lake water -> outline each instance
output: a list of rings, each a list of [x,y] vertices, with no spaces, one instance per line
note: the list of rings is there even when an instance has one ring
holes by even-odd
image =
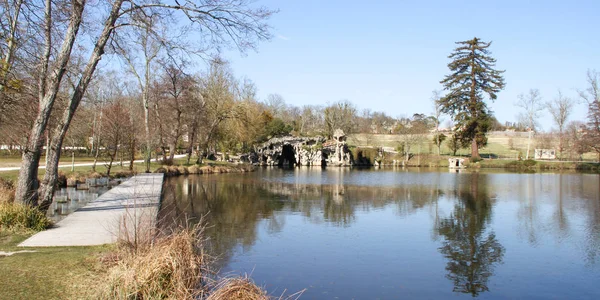
[[[161,217],[163,221],[205,218],[211,253],[219,254],[217,264],[223,273],[248,274],[274,296],[306,289],[301,299],[422,299],[459,298],[506,299],[600,299],[600,177],[595,174],[527,174],[465,171],[461,172],[390,169],[376,170],[301,168],[286,170],[272,168],[244,174],[201,175],[167,178]]]

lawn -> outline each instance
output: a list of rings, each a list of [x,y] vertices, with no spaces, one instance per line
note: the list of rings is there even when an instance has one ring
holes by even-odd
[[[28,250],[36,252],[26,253],[17,253],[10,256],[0,256],[0,287],[0,299],[81,299],[90,297],[90,287],[96,286],[104,272],[99,262],[98,258],[101,254],[110,252],[112,246],[76,247],[18,248],[17,244],[26,239],[31,234],[4,232],[0,230],[0,251],[8,252]]]
[[[518,158],[519,152],[525,158],[527,150],[528,139],[525,133],[517,133],[493,132],[488,134],[488,144],[479,150],[480,154],[483,158],[506,159],[514,160]],[[374,147],[384,147],[397,148],[401,143],[401,138],[399,135],[387,134],[349,134],[347,140],[349,145],[354,146],[363,147],[367,146]],[[428,135],[423,141],[420,152],[424,154],[437,154],[437,149],[432,140],[434,136]],[[598,159],[597,153],[589,152],[583,155],[584,161],[594,161]],[[447,141],[442,143],[441,152],[442,155],[452,155],[452,151],[447,147]],[[465,148],[457,151],[456,155],[461,156],[470,156],[470,148]],[[534,137],[531,142],[530,153],[530,157],[533,157],[536,142]],[[416,154],[419,152],[417,147],[413,145],[411,152]]]

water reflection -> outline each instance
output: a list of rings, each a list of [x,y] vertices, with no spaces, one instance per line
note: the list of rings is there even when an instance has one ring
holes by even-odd
[[[548,291],[562,295],[579,285],[584,290],[592,285],[589,281],[600,276],[597,262],[600,255],[600,195],[598,175],[567,174],[499,174],[472,172],[416,172],[395,170],[361,171],[342,169],[299,168],[291,170],[266,169],[250,174],[224,174],[216,176],[193,176],[169,178],[165,186],[160,219],[164,230],[178,223],[194,222],[203,217],[209,226],[206,230],[211,252],[218,255],[217,268],[234,265],[233,269],[256,270],[253,275],[262,283],[282,282],[280,287],[301,289],[312,286],[304,296],[308,298],[322,298],[325,294],[343,298],[399,298],[398,294],[373,291],[373,287],[402,286],[401,295],[413,291],[426,298],[448,297],[451,292],[472,296],[501,295],[511,298],[510,290],[520,290],[512,282],[520,269],[529,270],[519,280],[546,284]],[[552,281],[543,281],[546,274],[560,269],[564,288]],[[340,275],[335,270],[350,270],[354,268],[362,275],[352,282],[349,274]],[[426,296],[421,292],[431,285],[439,287]],[[365,288],[376,294],[363,294]],[[437,256],[424,258],[421,253]],[[336,282],[336,287],[326,283]]]
[[[488,291],[488,280],[493,275],[495,266],[502,263],[505,249],[498,241],[493,230],[487,230],[487,226],[491,220],[493,201],[490,196],[487,187],[487,178],[485,174],[474,173],[467,175],[469,179],[465,185],[460,185],[454,194],[458,199],[450,216],[441,220],[436,226],[435,230],[444,238],[443,246],[438,249],[448,261],[446,268],[448,273],[446,277],[452,281],[454,286],[453,292],[468,293],[476,297],[482,292]]]

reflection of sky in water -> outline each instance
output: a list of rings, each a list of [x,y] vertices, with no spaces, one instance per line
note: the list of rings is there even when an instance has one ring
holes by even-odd
[[[224,247],[223,271],[248,272],[260,284],[265,284],[271,293],[278,295],[285,289],[292,292],[308,288],[302,299],[349,299],[446,298],[456,296],[487,298],[537,298],[600,299],[600,212],[599,175],[565,174],[539,174],[422,172],[407,172],[400,170],[361,171],[331,168],[326,170],[305,168],[292,170],[262,169],[253,174],[186,177],[185,196],[179,195],[177,215],[206,213],[210,209],[213,228],[208,233]],[[182,185],[183,179],[171,178],[171,185]]]

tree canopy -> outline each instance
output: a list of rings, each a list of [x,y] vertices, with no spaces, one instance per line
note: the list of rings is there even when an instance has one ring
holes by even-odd
[[[479,157],[478,148],[488,143],[485,135],[490,127],[491,112],[488,107],[484,97],[486,93],[492,102],[497,99],[497,94],[506,86],[502,75],[503,71],[495,69],[496,59],[492,57],[489,49],[491,42],[484,42],[476,37],[471,40],[456,42],[458,46],[449,56],[452,61],[447,65],[451,72],[441,82],[448,93],[439,100],[443,112],[451,115],[456,125],[457,135],[463,144],[471,143],[471,157]]]

